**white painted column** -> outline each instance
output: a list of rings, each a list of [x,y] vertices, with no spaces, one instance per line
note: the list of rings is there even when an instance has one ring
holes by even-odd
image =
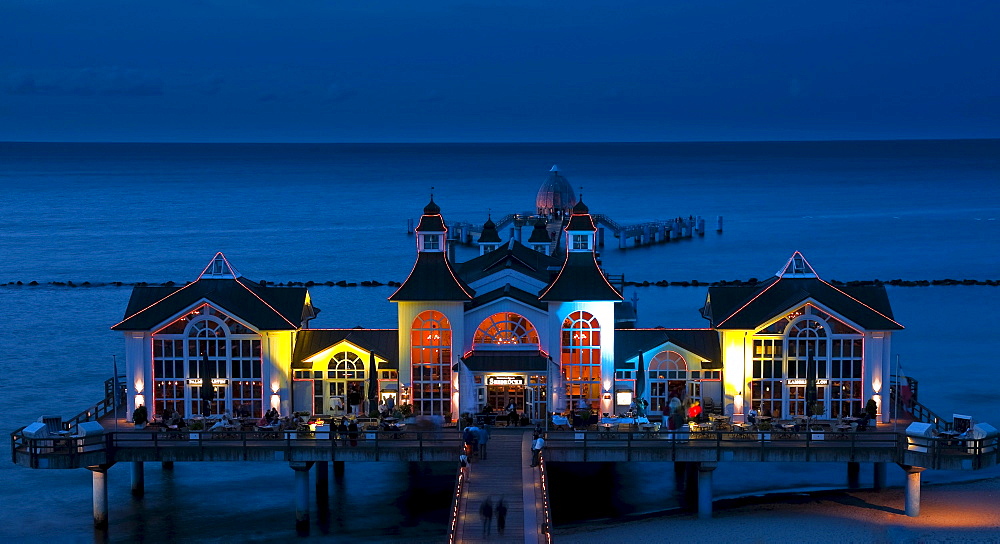
[[[313,462],[291,462],[290,465],[295,473],[295,510],[296,524],[299,528],[309,523],[309,471]]]
[[[107,471],[109,467],[105,465],[87,467],[92,473],[93,501],[93,514],[95,527],[103,528],[108,526]]]
[[[910,517],[918,517],[920,509],[921,478],[920,473],[926,469],[922,467],[906,466],[901,466],[907,474],[907,480],[905,498],[905,514]]]
[[[712,505],[713,501],[712,484],[713,479],[712,474],[717,465],[714,463],[698,462],[698,517],[701,519],[710,519],[712,516]]]

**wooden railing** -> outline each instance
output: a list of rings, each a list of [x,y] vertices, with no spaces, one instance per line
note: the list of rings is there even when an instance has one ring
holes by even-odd
[[[912,393],[916,384],[916,380],[908,378],[908,384],[911,388],[911,396],[904,402],[898,391],[898,379],[894,376],[893,382],[890,386],[890,401],[893,407],[897,406],[905,410],[911,414],[916,421],[933,424],[939,431],[952,429],[953,422],[938,415],[930,409],[916,400],[916,396]]]

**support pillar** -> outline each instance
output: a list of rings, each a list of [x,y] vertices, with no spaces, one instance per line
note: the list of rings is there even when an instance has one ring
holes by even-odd
[[[131,491],[133,496],[138,498],[144,495],[144,462],[131,462]]]
[[[698,464],[698,515],[699,519],[710,519],[712,516],[712,505],[713,501],[712,484],[712,473],[717,466],[715,463],[709,463],[703,462]]]
[[[687,466],[685,462],[675,461],[673,464],[674,468],[675,486],[675,490],[679,492],[683,491],[685,487],[685,479]]]
[[[345,472],[345,468],[344,461],[333,461],[333,471],[335,477],[343,477]]]
[[[325,501],[329,494],[329,462],[317,462],[315,466],[316,468],[316,495],[318,501],[322,500]]]
[[[904,465],[900,465],[907,474],[907,480],[905,498],[905,514],[910,517],[918,517],[920,508],[920,491],[921,481],[920,474],[926,468]]]
[[[161,467],[163,471],[172,471],[174,468],[174,462],[172,461],[163,461],[162,463],[162,467]]]
[[[108,524],[107,472],[111,465],[96,465],[87,467],[92,473],[93,499],[93,514],[95,527],[100,528],[107,528]]]
[[[860,463],[856,462],[847,462],[847,478],[848,488],[852,489],[856,489],[860,487]]]
[[[298,529],[309,525],[309,471],[313,463],[311,462],[291,462],[290,466],[295,472],[295,509],[296,525]]]
[[[885,462],[877,462],[873,464],[873,489],[879,491],[884,490],[887,486],[887,467]]]

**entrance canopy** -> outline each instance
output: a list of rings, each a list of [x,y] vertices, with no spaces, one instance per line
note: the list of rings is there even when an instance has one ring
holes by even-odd
[[[549,357],[538,350],[528,351],[523,350],[497,351],[490,351],[474,351],[462,358],[468,369],[474,372],[510,372],[514,371],[537,372],[546,372]]]

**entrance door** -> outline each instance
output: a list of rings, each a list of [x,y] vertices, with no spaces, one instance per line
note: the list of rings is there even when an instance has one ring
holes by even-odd
[[[491,385],[487,387],[487,404],[493,407],[494,411],[504,412],[512,401],[517,409],[521,413],[525,408],[525,385]]]
[[[798,415],[807,416],[806,397],[806,385],[788,385],[788,411],[787,418]]]

